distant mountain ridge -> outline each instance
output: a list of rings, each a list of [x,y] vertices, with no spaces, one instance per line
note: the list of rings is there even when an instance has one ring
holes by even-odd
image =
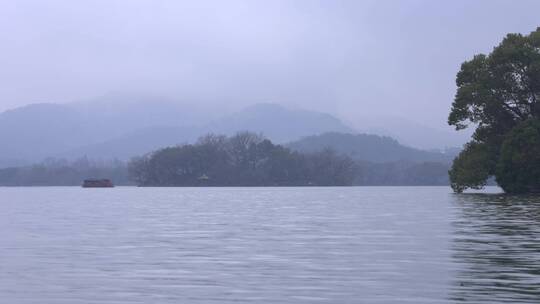
[[[22,159],[33,159],[53,154],[62,150],[72,149],[89,141],[96,140],[93,135],[100,136],[97,134],[90,132],[86,126],[88,122],[76,111],[66,106],[54,104],[35,104],[7,111],[0,115],[0,141],[2,145],[0,149],[0,159],[7,159],[13,158]]]
[[[303,110],[292,110],[275,104],[265,103],[250,106],[240,111],[224,117],[205,126],[203,130],[207,132],[217,133],[230,135],[241,130],[248,130],[252,132],[261,133],[273,141],[278,143],[282,143],[300,138],[304,136],[313,135],[329,132],[340,132],[344,133],[355,132],[352,128],[346,125],[340,120],[335,117],[325,113]]]
[[[313,111],[285,107],[278,104],[266,103],[255,104],[233,112],[215,108],[211,110],[195,104],[184,104],[157,97],[140,95],[133,96],[118,94],[111,94],[95,99],[65,104],[46,103],[29,105],[0,113],[0,167],[16,166],[37,162],[49,157],[73,159],[85,156],[92,158],[127,160],[133,156],[140,155],[162,147],[193,142],[200,136],[210,133],[230,135],[240,131],[249,131],[262,134],[276,143],[289,143],[290,147],[300,150],[320,149],[324,144],[345,153],[356,159],[366,159],[376,162],[400,159],[434,161],[450,159],[449,154],[425,151],[409,147],[389,137],[362,134],[339,119],[329,114]]]
[[[78,158],[85,155],[92,158],[112,158],[127,159],[162,147],[195,141],[199,136],[209,133],[230,135],[237,132],[246,130],[259,133],[278,143],[292,141],[305,136],[327,132],[353,132],[355,131],[331,115],[307,110],[292,110],[276,104],[257,104],[231,114],[216,115],[216,113],[205,114],[203,109],[179,105],[157,99],[148,98],[116,103],[113,95],[113,100],[106,99],[66,104],[34,104],[0,113],[0,165],[6,166],[29,162],[36,162],[48,157]]]
[[[121,159],[127,159],[133,156],[143,154],[162,147],[192,142],[202,135],[209,133],[231,135],[237,132],[246,130],[261,134],[278,143],[289,141],[309,135],[333,131],[353,132],[353,130],[331,115],[316,112],[301,110],[291,110],[275,104],[256,104],[201,126],[156,126],[139,129],[129,132],[102,142],[88,145],[69,151],[64,152],[63,155],[69,157],[76,157],[83,154],[94,158],[106,158],[115,157]]]

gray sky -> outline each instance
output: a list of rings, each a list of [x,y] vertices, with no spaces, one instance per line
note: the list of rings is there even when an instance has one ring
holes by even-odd
[[[19,0],[0,2],[0,110],[37,102],[66,102],[95,97],[111,91],[142,92],[202,103],[226,103],[237,106],[258,102],[274,102],[334,113],[353,123],[365,116],[408,116],[427,125],[443,128],[455,90],[454,78],[461,62],[480,52],[487,52],[509,32],[528,33],[540,25],[540,0],[385,1],[292,1],[178,1],[150,0],[36,1]]]

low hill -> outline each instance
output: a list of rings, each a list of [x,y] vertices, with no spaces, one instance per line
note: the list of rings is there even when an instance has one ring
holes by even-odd
[[[401,145],[398,141],[389,137],[375,135],[342,133],[331,132],[319,135],[305,137],[299,140],[287,144],[288,147],[299,152],[315,152],[330,148],[339,153],[349,156],[355,160],[379,163],[386,162],[404,161],[415,162],[442,162],[446,163],[451,161],[455,155],[446,153],[426,151]]]

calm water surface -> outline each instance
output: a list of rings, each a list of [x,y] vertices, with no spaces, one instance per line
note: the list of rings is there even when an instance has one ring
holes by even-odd
[[[0,188],[0,303],[318,303],[540,303],[540,199],[533,197],[514,197],[497,194],[474,194],[454,195],[445,187],[265,188],[137,188],[91,189],[54,187],[50,188]]]

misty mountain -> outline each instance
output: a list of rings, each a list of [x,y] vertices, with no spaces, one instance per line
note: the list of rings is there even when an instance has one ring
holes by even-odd
[[[75,149],[83,146],[100,143],[132,132],[136,130],[158,126],[173,126],[177,127],[192,125],[196,123],[206,123],[219,116],[193,105],[177,103],[162,98],[142,95],[135,96],[116,94],[109,94],[90,100],[63,104],[49,103],[33,104],[0,113],[0,141],[2,145],[0,152],[0,161],[7,159],[37,159],[54,155],[61,152]]]
[[[71,108],[62,105],[50,104],[35,104],[7,111],[0,115],[0,139],[1,145],[0,154],[0,158],[5,159],[34,159],[52,155],[60,151],[71,149],[89,142],[97,140],[99,135],[88,128],[88,123],[82,115]]]
[[[199,137],[199,128],[191,127],[158,126],[156,127],[149,127],[129,132],[120,136],[109,139],[105,141],[86,145],[67,151],[58,154],[58,156],[70,159],[76,158],[84,155],[93,159],[99,158],[104,159],[109,159],[116,158],[122,160],[127,160],[134,156],[142,155],[163,147],[176,145],[193,142]]]
[[[85,155],[96,158],[113,158],[126,159],[133,156],[143,154],[161,147],[190,142],[207,133],[213,133],[230,135],[245,130],[261,133],[273,141],[280,142],[292,141],[304,136],[333,131],[340,132],[354,132],[337,118],[327,114],[303,110],[293,110],[274,104],[260,104],[248,107],[232,114],[224,113],[218,109],[210,111],[191,105],[185,105],[146,96],[136,98],[108,95],[99,99],[67,104],[37,104],[14,109],[0,114],[0,141],[2,145],[0,152],[0,164],[6,166],[38,161],[47,157],[58,157],[75,158]]]
[[[224,117],[205,126],[204,130],[208,132],[230,135],[239,131],[248,130],[252,132],[261,133],[266,137],[277,143],[281,143],[298,139],[305,136],[321,134],[327,132],[355,132],[354,130],[335,117],[325,113],[303,110],[292,110],[276,104],[263,103],[250,106],[240,111]]]
[[[310,135],[334,131],[353,132],[353,130],[331,115],[303,110],[291,110],[275,104],[257,104],[231,114],[225,115],[219,119],[201,126],[194,125],[190,126],[157,126],[144,128],[129,132],[106,141],[81,147],[67,152],[62,155],[69,157],[77,157],[81,155],[86,155],[93,158],[112,158],[127,159],[133,156],[144,154],[162,147],[193,142],[202,135],[210,133],[229,135],[246,130],[261,134],[275,142],[286,142]]]
[[[315,152],[330,148],[339,153],[347,155],[358,161],[364,161],[380,163],[385,162],[407,161],[412,162],[450,162],[455,156],[455,154],[426,151],[402,145],[396,139],[376,135],[362,134],[327,133],[319,135],[305,137],[301,139],[287,144],[289,148],[302,152]]]
[[[142,93],[135,94],[129,93],[109,93],[105,95],[97,98],[67,104],[65,105],[77,112],[87,120],[92,122],[92,126],[94,130],[98,128],[107,130],[108,134],[118,136],[143,128],[150,128],[158,126],[181,127],[198,125],[202,125],[219,118],[224,114],[218,109],[214,109],[210,111],[196,103],[176,101],[160,96],[147,95]]]

